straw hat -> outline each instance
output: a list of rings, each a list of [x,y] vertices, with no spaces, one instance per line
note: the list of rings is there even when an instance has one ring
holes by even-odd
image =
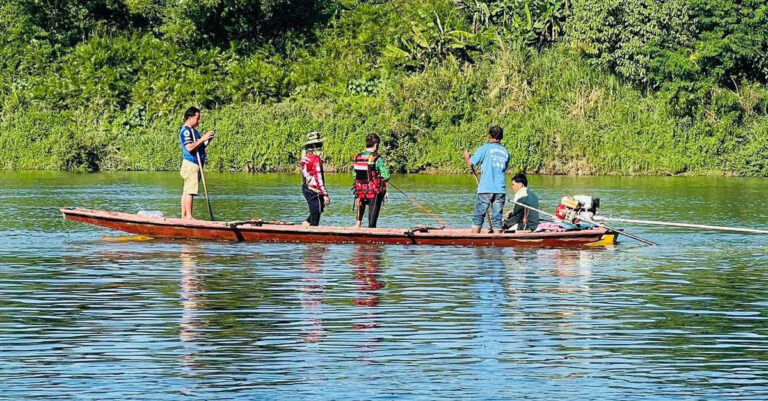
[[[321,138],[319,132],[314,131],[307,133],[307,140],[305,144],[305,146],[316,144],[322,144],[325,140],[325,138]]]

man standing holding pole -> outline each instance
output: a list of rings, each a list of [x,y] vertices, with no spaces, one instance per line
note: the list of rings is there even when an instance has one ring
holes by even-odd
[[[467,149],[463,155],[466,163],[471,166],[481,165],[482,175],[478,187],[476,204],[472,218],[472,232],[480,234],[484,216],[490,207],[491,211],[490,215],[493,227],[497,232],[501,232],[502,222],[502,213],[506,195],[506,180],[505,173],[508,167],[510,156],[508,151],[500,142],[503,137],[503,129],[498,126],[492,126],[489,131],[489,142],[479,147],[472,155]]]
[[[179,135],[183,159],[180,174],[184,181],[183,192],[181,198],[181,215],[182,219],[194,219],[193,214],[193,201],[198,192],[199,181],[202,175],[202,169],[205,164],[206,158],[206,154],[205,149],[215,135],[215,131],[210,131],[201,136],[197,129],[199,122],[201,113],[199,109],[195,107],[191,107],[184,112],[184,125],[181,127]]]

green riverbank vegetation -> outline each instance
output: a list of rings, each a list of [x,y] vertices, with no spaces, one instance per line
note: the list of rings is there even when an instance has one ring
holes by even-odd
[[[768,177],[768,2],[751,0],[495,0],[170,0],[7,0],[0,5],[0,167],[10,169],[119,170],[177,170],[180,160],[178,134],[183,112],[190,104],[204,108],[201,130],[217,129],[208,168],[224,171],[281,171],[295,169],[307,131],[318,130],[326,137],[326,157],[330,169],[345,170],[368,132],[381,134],[384,154],[396,172],[465,172],[461,151],[483,143],[489,126],[497,124],[505,128],[504,144],[512,151],[512,169],[545,174],[719,174]]]

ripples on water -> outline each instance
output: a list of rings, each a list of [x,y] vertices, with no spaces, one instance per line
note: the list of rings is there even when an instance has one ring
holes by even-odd
[[[249,244],[179,241],[135,241],[113,232],[60,221],[56,206],[76,205],[132,211],[149,208],[178,213],[174,175],[63,175],[30,183],[6,172],[1,190],[3,245],[0,249],[0,398],[173,399],[184,396],[206,399],[504,399],[731,399],[768,399],[768,349],[766,315],[768,304],[768,246],[764,237],[641,228],[634,231],[663,245],[651,249],[626,240],[616,247],[600,249],[561,249]],[[578,184],[610,201],[612,209],[624,213],[658,208],[683,220],[689,207],[664,189],[668,181],[622,180],[623,192],[614,194],[617,185],[587,179],[566,182],[536,177],[544,195],[552,200]],[[252,192],[237,181],[223,188],[213,207],[232,218],[252,217],[242,210],[263,211],[285,220],[303,214],[301,199],[285,176],[236,176],[235,180],[252,180]],[[439,181],[417,195],[453,223],[461,226],[471,203],[471,191]],[[382,226],[412,225],[426,222],[401,199],[392,198]],[[324,223],[347,224],[351,212],[341,189]],[[763,202],[764,181],[749,181],[737,210]],[[703,212],[709,224],[731,224],[744,216],[719,209]],[[707,186],[696,180],[688,196],[719,203]],[[406,191],[417,191],[423,178],[402,179]],[[282,195],[296,197],[279,209],[272,204]],[[642,206],[649,191],[656,198],[653,206]],[[748,225],[767,226],[764,216]]]

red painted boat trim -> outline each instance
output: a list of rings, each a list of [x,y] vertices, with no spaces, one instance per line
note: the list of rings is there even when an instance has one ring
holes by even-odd
[[[390,228],[361,228],[321,226],[317,227],[305,227],[298,225],[282,225],[274,224],[229,226],[226,222],[215,222],[200,220],[184,220],[176,218],[153,217],[116,212],[78,208],[64,208],[59,209],[66,219],[126,232],[156,238],[189,239],[290,243],[337,243],[427,245],[490,246],[529,246],[550,247],[600,245],[607,245],[615,243],[615,232],[600,228],[587,230],[562,232],[520,233],[490,234],[482,233],[476,234],[467,229],[437,229],[424,232]]]

